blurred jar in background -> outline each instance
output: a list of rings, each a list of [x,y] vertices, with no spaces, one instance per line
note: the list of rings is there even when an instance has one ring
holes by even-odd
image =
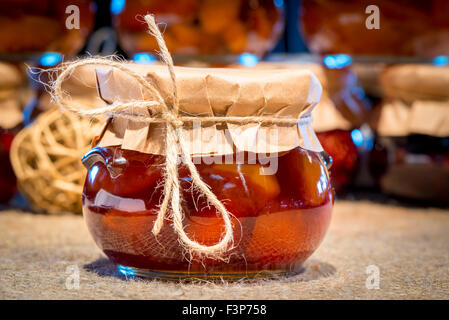
[[[361,166],[361,160],[366,154],[366,142],[360,129],[370,116],[371,106],[358,82],[357,76],[352,69],[350,56],[338,55],[340,56],[327,56],[324,60],[322,82],[324,90],[324,96],[314,114],[313,126],[323,148],[332,158],[331,176],[332,182],[337,193],[342,193],[348,186],[352,185]]]
[[[321,144],[326,153],[331,156],[332,160],[330,168],[330,173],[332,184],[337,194],[342,193],[347,187],[353,183],[360,164],[359,158],[364,151],[361,147],[364,142],[361,131],[359,129],[369,116],[371,108],[369,102],[365,99],[363,89],[359,87],[357,77],[352,70],[350,57],[328,57],[323,64],[297,59],[281,62],[260,62],[252,68],[277,69],[302,69],[310,71],[317,77],[321,84],[323,89],[321,100],[315,108],[312,115],[312,125]],[[243,67],[237,64],[232,67]],[[338,59],[333,62],[329,59]]]
[[[47,73],[38,70],[56,67],[65,57],[74,57],[84,45],[94,26],[95,19],[96,5],[94,1],[84,0],[45,0],[41,1],[21,0],[15,1],[8,0],[0,2],[0,57],[30,62],[39,69],[32,69],[28,72],[30,85],[36,93],[33,99],[29,101],[24,111],[24,124],[29,124],[40,114],[49,109],[49,97],[46,92],[49,81]],[[19,32],[24,35],[20,37],[12,36],[13,32]]]
[[[94,25],[96,6],[94,1],[84,0],[1,0],[0,5],[0,59],[28,62],[41,68],[53,67],[62,61],[64,55],[73,56],[83,47]],[[28,101],[24,113],[24,122],[28,123],[44,110],[40,106],[40,97],[45,93],[45,84],[49,82],[44,73],[31,72],[29,84],[36,92],[33,99]]]
[[[175,56],[222,55],[248,53],[261,57],[268,53],[276,44],[282,34],[284,26],[283,0],[229,0],[225,1],[217,0],[137,0],[117,1],[113,0],[111,8],[120,43],[124,50],[131,55],[143,52],[152,52],[158,48],[156,40],[147,34],[147,27],[143,20],[143,15],[147,13],[154,13],[157,22],[166,24],[163,36],[169,51]]]
[[[22,108],[32,94],[27,85],[26,76],[24,68],[14,64],[0,62],[0,203],[6,203],[14,196],[16,189],[16,179],[11,166],[9,155],[11,144],[15,134],[19,131],[22,126]]]
[[[361,55],[390,55],[432,57],[449,54],[449,0],[431,0],[427,1],[417,0],[351,0],[302,0],[300,10],[299,21],[305,40],[310,51],[321,54],[343,53]],[[376,5],[379,9],[379,29],[367,29],[366,20],[374,12],[366,9],[371,5]]]
[[[0,54],[5,55],[32,55],[39,54],[46,51],[53,51],[68,55],[72,55],[77,53],[81,49],[94,25],[94,20],[95,2],[87,0],[2,0],[0,3]],[[79,8],[79,20],[71,14],[76,14]]]
[[[383,192],[403,198],[441,205],[449,204],[448,190],[449,186],[449,67],[420,64],[410,64],[386,67],[381,73],[380,82],[385,95],[383,101],[376,110],[373,125],[377,131],[376,142],[370,157],[371,170]]]

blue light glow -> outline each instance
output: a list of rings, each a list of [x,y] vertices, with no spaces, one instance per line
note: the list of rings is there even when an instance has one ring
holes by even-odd
[[[256,55],[248,53],[244,53],[239,56],[238,61],[241,65],[248,67],[252,67],[256,65],[258,62],[258,58]]]
[[[126,1],[124,0],[112,0],[110,5],[110,9],[111,13],[116,14],[117,14],[121,13],[125,5]]]
[[[449,58],[446,56],[438,56],[433,59],[433,64],[437,66],[445,66],[449,64]]]
[[[118,269],[119,273],[125,276],[126,277],[134,277],[136,275],[134,270],[132,268],[120,265],[118,265]]]
[[[282,0],[275,0],[273,1],[275,6],[278,7],[283,7],[284,3],[284,1]]]
[[[363,144],[364,140],[362,132],[358,129],[355,129],[351,131],[351,137],[353,141],[356,146],[361,146]]]
[[[368,150],[372,150],[374,146],[374,139],[372,138],[368,138],[370,139],[366,139],[365,145],[365,149]]]
[[[153,55],[146,53],[138,53],[133,56],[133,59],[136,63],[141,64],[150,64],[156,61],[156,59]]]
[[[351,64],[352,60],[350,56],[344,54],[340,54],[338,55],[331,56],[326,56],[323,60],[324,63],[328,68],[333,69],[337,69],[345,67]]]
[[[57,64],[62,61],[63,56],[59,53],[53,52],[45,52],[40,59],[40,65],[44,66],[45,67],[53,66]]]
[[[93,166],[89,172],[88,179],[90,184],[94,184],[96,177],[96,176],[98,173],[99,169],[98,165]]]

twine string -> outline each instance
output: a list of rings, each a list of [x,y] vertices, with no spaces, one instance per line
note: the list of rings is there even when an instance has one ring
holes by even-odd
[[[233,227],[231,219],[232,215],[201,178],[192,160],[184,138],[183,129],[184,123],[193,121],[208,122],[225,122],[242,124],[249,123],[268,123],[290,125],[310,121],[310,116],[304,116],[300,118],[281,118],[256,116],[240,117],[192,117],[179,115],[179,101],[173,62],[159,29],[156,24],[153,15],[146,15],[144,18],[149,28],[148,33],[156,38],[162,59],[168,68],[172,85],[173,102],[171,106],[167,105],[157,88],[147,81],[144,77],[122,63],[100,58],[90,58],[67,64],[53,84],[53,95],[55,102],[68,111],[84,116],[94,117],[108,115],[112,117],[119,117],[133,121],[148,123],[164,123],[166,127],[166,151],[163,198],[159,211],[153,226],[152,233],[157,236],[162,228],[168,212],[170,210],[173,227],[183,245],[189,252],[218,258],[233,245]],[[135,79],[142,87],[147,89],[152,99],[127,102],[115,102],[105,107],[96,108],[76,107],[63,93],[62,84],[71,74],[75,69],[87,65],[103,65],[116,68]],[[186,234],[183,224],[183,217],[181,188],[178,175],[178,159],[180,155],[189,170],[193,185],[205,196],[209,204],[213,205],[221,216],[223,220],[225,231],[218,243],[209,246],[203,245],[192,239]],[[142,111],[146,114],[139,114],[134,111]]]

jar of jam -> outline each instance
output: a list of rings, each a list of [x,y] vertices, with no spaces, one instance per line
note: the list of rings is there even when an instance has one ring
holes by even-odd
[[[233,216],[234,236],[234,248],[230,250],[225,261],[210,259],[190,259],[184,255],[176,233],[167,223],[156,238],[151,232],[159,209],[159,202],[163,195],[162,185],[164,157],[136,152],[115,147],[95,148],[83,157],[88,171],[83,193],[84,216],[90,231],[96,242],[113,262],[119,265],[122,272],[139,275],[174,278],[178,276],[209,277],[232,277],[287,274],[299,271],[303,262],[313,253],[321,242],[329,225],[333,200],[332,191],[325,165],[319,154],[297,148],[289,151],[278,158],[279,171],[271,175],[260,175],[261,163],[200,164],[195,166],[201,177]],[[210,246],[218,243],[224,231],[224,221],[199,193],[191,190],[191,178],[185,165],[178,168],[183,191],[184,227],[187,235],[201,244]]]
[[[83,211],[88,228],[96,243],[124,274],[150,277],[171,278],[197,277],[204,278],[232,278],[287,275],[299,272],[303,263],[319,246],[329,225],[334,196],[321,146],[312,129],[310,113],[321,97],[321,85],[309,70],[247,70],[228,68],[201,68],[173,67],[176,81],[169,75],[165,66],[105,63],[96,70],[99,96],[106,102],[119,108],[119,112],[111,111],[111,117],[98,137],[93,141],[93,149],[83,156],[83,162],[88,171],[83,190]],[[175,86],[179,102],[179,116],[165,114],[159,120],[159,110],[175,103],[173,92]],[[175,132],[166,122],[177,118]],[[137,106],[151,102],[148,113]],[[196,123],[204,116],[221,119],[209,119]],[[108,111],[103,107],[87,113]],[[153,120],[146,122],[143,118],[152,116]],[[82,113],[85,107],[74,107]],[[62,72],[67,78],[72,72]]]
[[[13,171],[10,160],[10,154],[11,144],[14,137],[23,126],[22,123],[23,118],[22,113],[23,106],[32,95],[27,85],[26,77],[24,69],[18,65],[8,63],[0,62],[0,165],[1,169],[0,174],[0,203],[7,203],[14,195],[16,191],[16,178]]]
[[[373,115],[372,124],[377,133],[376,142],[370,156],[371,171],[383,192],[402,198],[434,205],[445,205],[449,204],[447,193],[449,186],[449,128],[447,124],[449,120],[449,93],[448,89],[449,81],[448,77],[449,67],[424,64],[398,64],[385,67],[380,74],[380,83],[384,96],[382,102],[377,106]]]
[[[53,51],[68,55],[72,55],[78,52],[82,47],[93,26],[94,16],[94,5],[93,1],[87,0],[45,0],[40,1],[26,0],[2,0],[0,3],[0,55],[16,55],[18,54],[26,56],[39,54],[48,51]]]
[[[224,1],[216,0],[174,0],[169,2],[162,0],[127,0],[123,8],[115,11],[115,24],[121,45],[126,52],[131,55],[143,52],[151,52],[158,48],[156,40],[148,36],[146,26],[142,19],[135,18],[150,12],[156,15],[156,21],[166,24],[163,35],[166,44],[171,53],[176,57],[182,57],[236,55],[243,53],[250,53],[261,57],[270,51],[276,44],[280,37],[284,27],[284,18],[282,6],[270,0],[257,0],[253,1],[231,0]]]
[[[419,0],[379,0],[375,1],[365,0],[303,0],[300,5],[299,24],[308,47],[313,53],[326,54],[344,53],[358,55],[411,56],[432,57],[449,54],[449,21],[446,16],[449,9],[449,3],[444,0],[423,1]],[[377,29],[372,19],[376,14],[379,24]],[[373,23],[374,28],[367,28]]]

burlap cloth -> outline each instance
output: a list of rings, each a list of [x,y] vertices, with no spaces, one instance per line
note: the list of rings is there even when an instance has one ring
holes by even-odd
[[[13,211],[0,211],[0,299],[7,299],[393,299],[449,299],[449,210],[409,208],[361,201],[353,202],[341,201],[336,204],[330,229],[322,245],[306,264],[303,274],[279,280],[225,283],[189,282],[182,283],[129,279],[118,275],[115,268],[98,249],[89,235],[82,218],[74,215],[52,216],[38,215]],[[367,269],[369,265],[376,265],[380,271],[380,289],[366,289]],[[79,289],[67,289],[66,282],[72,271],[73,266],[78,266],[80,273]]]

